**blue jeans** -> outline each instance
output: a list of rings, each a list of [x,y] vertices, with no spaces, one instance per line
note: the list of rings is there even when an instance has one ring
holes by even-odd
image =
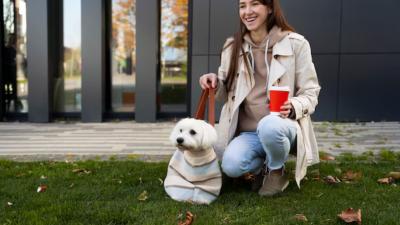
[[[255,174],[259,174],[265,162],[269,170],[281,169],[286,161],[290,150],[294,145],[296,137],[296,122],[292,120],[273,115],[268,115],[259,121],[256,132],[242,132],[229,143],[224,153],[222,161],[222,169],[225,174],[230,177],[238,177],[249,172]]]

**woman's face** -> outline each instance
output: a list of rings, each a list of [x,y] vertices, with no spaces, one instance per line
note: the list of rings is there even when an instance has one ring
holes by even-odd
[[[271,11],[271,9],[267,6],[256,0],[240,0],[239,5],[239,12],[241,20],[249,31],[257,31],[261,29],[266,29],[266,22],[267,18]]]

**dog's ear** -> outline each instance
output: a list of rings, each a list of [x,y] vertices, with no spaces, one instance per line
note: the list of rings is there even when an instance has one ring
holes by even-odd
[[[217,133],[214,127],[204,121],[200,121],[202,122],[203,135],[202,140],[202,146],[205,148],[209,148],[213,146],[213,145],[217,140]]]

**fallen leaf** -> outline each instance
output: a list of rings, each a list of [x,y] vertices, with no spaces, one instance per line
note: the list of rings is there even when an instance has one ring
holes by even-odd
[[[148,198],[148,192],[147,191],[143,191],[138,197],[137,199],[140,201],[146,201]]]
[[[46,191],[48,187],[46,186],[48,185],[40,185],[37,190],[38,193],[41,193]]]
[[[43,175],[42,175],[40,179],[44,180],[48,178],[47,177]]]
[[[362,173],[360,172],[355,172],[350,170],[350,171],[345,172],[345,173],[342,177],[343,180],[348,181],[356,181],[361,179],[362,175]]]
[[[72,172],[74,173],[83,174],[81,173],[89,174],[92,172],[90,171],[85,169],[77,168],[78,169],[73,169]]]
[[[139,183],[142,184],[143,184],[142,177],[139,177]]]
[[[7,202],[7,206],[13,206],[13,203],[11,202]]]
[[[332,161],[335,160],[335,157],[327,154],[323,154],[325,155],[320,156],[320,160],[328,161]]]
[[[337,184],[341,182],[340,179],[339,179],[336,177],[334,177],[330,175],[329,175],[325,177],[324,180],[326,183],[331,184]]]
[[[160,183],[160,185],[163,185],[163,180],[160,178],[158,178],[158,179]]]
[[[347,223],[358,222],[356,223],[361,224],[361,209],[358,209],[357,212],[352,209],[354,208],[349,208],[346,210],[341,212],[341,214],[338,214],[338,217]]]
[[[378,183],[381,184],[390,184],[395,180],[391,177],[387,177],[389,178],[382,178],[377,180]]]
[[[296,214],[293,218],[298,221],[302,221],[307,222],[308,220],[304,214]]]
[[[395,180],[399,180],[400,178],[400,172],[390,172],[388,176],[391,177]]]
[[[73,183],[68,187],[70,188],[74,187],[74,183]]]
[[[192,224],[194,219],[194,215],[189,211],[186,212],[186,217],[185,221],[182,221],[177,224],[179,225],[190,225]]]

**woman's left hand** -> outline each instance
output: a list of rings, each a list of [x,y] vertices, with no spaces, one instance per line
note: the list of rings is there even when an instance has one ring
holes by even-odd
[[[291,112],[291,111],[293,108],[290,100],[287,100],[280,108],[280,116],[284,118],[288,118]]]

